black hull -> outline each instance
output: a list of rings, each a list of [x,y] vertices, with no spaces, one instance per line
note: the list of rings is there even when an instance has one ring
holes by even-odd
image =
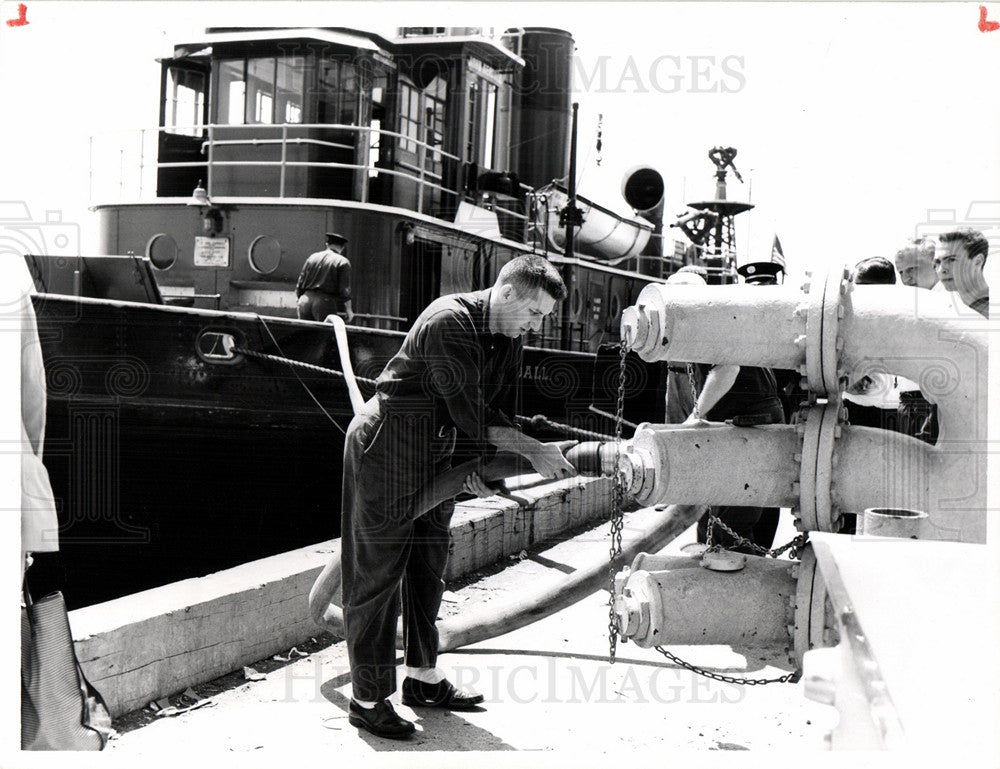
[[[197,352],[207,350],[204,333],[232,334],[239,347],[331,369],[340,368],[332,326],[289,319],[40,294],[34,298],[48,382],[48,413],[44,461],[50,475],[60,517],[60,561],[71,607],[87,605],[338,536],[343,433],[352,416],[343,378],[241,354],[234,361],[219,362]],[[522,373],[519,412],[609,434],[613,423],[589,410],[591,404],[613,412],[617,382],[617,352],[596,356],[528,348]],[[636,359],[629,361],[626,418],[636,422],[663,420],[663,372]],[[352,328],[349,340],[356,374],[374,378],[402,340],[402,333]]]

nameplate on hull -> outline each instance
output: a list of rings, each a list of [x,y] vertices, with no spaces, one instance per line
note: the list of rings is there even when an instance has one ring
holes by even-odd
[[[194,250],[194,265],[210,267],[230,267],[230,242],[228,238],[219,238],[196,236]]]

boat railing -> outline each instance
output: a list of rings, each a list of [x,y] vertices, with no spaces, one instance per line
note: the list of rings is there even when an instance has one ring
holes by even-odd
[[[521,183],[519,198],[453,190],[444,183],[443,166],[445,159],[460,169],[464,163],[461,158],[442,149],[438,144],[379,127],[324,123],[316,124],[283,123],[246,125],[210,124],[204,126],[143,128],[90,138],[90,204],[121,202],[151,202],[162,196],[158,189],[161,171],[168,169],[196,169],[205,171],[203,178],[209,197],[217,193],[213,179],[219,169],[278,169],[278,180],[273,194],[256,194],[251,197],[298,198],[302,195],[290,195],[289,176],[294,169],[338,169],[354,173],[362,181],[351,186],[349,199],[364,203],[369,202],[370,186],[367,182],[382,176],[409,180],[416,185],[415,210],[423,212],[436,194],[456,205],[461,199],[468,199],[510,218],[524,234],[528,228],[527,194],[531,189]],[[201,135],[200,153],[204,159],[188,160],[161,160],[161,137],[166,134],[188,138]],[[416,159],[413,163],[398,157],[392,165],[378,163],[373,137],[380,143],[388,140],[416,148]],[[217,157],[221,148],[240,147],[277,147],[277,157],[272,159],[229,159]],[[288,150],[293,147],[314,147],[318,149],[354,153],[352,160],[298,160]],[[346,132],[354,135],[355,143],[292,134],[316,130]],[[224,136],[235,129],[251,129],[259,135],[247,138]]]

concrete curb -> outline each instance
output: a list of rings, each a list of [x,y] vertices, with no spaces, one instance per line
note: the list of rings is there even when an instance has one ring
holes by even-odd
[[[142,707],[150,702],[220,676],[289,649],[323,632],[308,617],[308,594],[318,574],[328,563],[334,544],[329,541],[252,562],[202,577],[182,581],[70,612],[77,656],[88,678],[103,694],[114,717]],[[471,500],[457,506],[451,525],[452,543],[447,579],[453,580],[584,524],[605,517],[610,504],[612,485],[610,478],[576,478],[508,491],[508,496]]]

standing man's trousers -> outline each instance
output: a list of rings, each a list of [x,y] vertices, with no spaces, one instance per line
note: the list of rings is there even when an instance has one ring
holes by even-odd
[[[431,414],[415,412],[397,413],[374,397],[351,422],[345,441],[342,523],[343,608],[354,699],[380,702],[396,690],[396,624],[402,606],[406,666],[431,667],[437,662],[438,636],[435,624],[444,588],[444,576],[449,548],[449,526],[455,503],[446,501],[414,521],[412,515],[413,499],[431,478],[449,468],[452,446],[436,435]]]
[[[323,322],[328,315],[340,313],[344,308],[343,303],[335,296],[319,290],[307,290],[297,299],[297,315],[299,319],[312,320]]]

